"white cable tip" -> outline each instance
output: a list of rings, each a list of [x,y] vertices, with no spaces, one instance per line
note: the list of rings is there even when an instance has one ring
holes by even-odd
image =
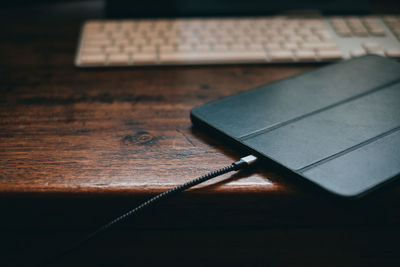
[[[258,158],[252,155],[249,155],[240,159],[241,160],[247,163],[247,165],[250,165],[257,161]]]

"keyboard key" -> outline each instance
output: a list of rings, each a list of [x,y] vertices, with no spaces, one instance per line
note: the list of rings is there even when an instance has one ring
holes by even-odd
[[[332,38],[330,32],[326,30],[318,30],[320,31],[316,31],[315,33],[321,40],[326,41],[330,41]]]
[[[84,39],[83,42],[83,46],[86,47],[94,47],[109,46],[113,44],[112,40],[106,39]]]
[[[141,52],[144,54],[155,54],[157,50],[155,46],[144,46],[146,47],[142,47]]]
[[[248,50],[251,51],[264,51],[264,49],[263,45],[259,44],[251,44],[248,46]]]
[[[131,39],[131,43],[136,46],[147,46],[148,44],[148,40],[146,38],[142,37],[141,38]]]
[[[192,50],[192,46],[183,44],[177,46],[177,51],[182,52],[191,52]]]
[[[81,53],[84,54],[102,54],[103,52],[103,48],[99,47],[84,47],[81,49]]]
[[[337,28],[335,29],[337,34],[342,37],[351,37],[352,35],[352,31],[348,28]]]
[[[335,60],[342,59],[343,57],[342,53],[338,50],[321,50],[317,51],[317,59],[324,61],[325,60]]]
[[[376,17],[368,17],[364,18],[364,23],[370,34],[374,36],[383,36],[385,35],[385,31],[384,29]]]
[[[357,28],[353,29],[353,34],[357,36],[362,36],[360,37],[368,36],[368,32],[367,29],[363,28]]]
[[[139,51],[139,47],[135,46],[122,46],[121,49],[121,51],[129,54],[130,53],[135,53]]]
[[[302,44],[302,48],[307,49],[311,49],[328,50],[335,50],[337,49],[337,45],[335,43],[327,42],[317,42],[313,43],[304,43]]]
[[[385,30],[382,28],[372,28],[374,29],[370,29],[369,32],[371,35],[376,36],[385,36]]]
[[[353,57],[357,57],[362,56],[366,54],[366,51],[364,49],[360,48],[361,49],[354,49],[350,51],[350,56]]]
[[[385,52],[382,50],[377,50],[373,51],[368,51],[368,54],[373,54],[383,56],[385,56]]]
[[[124,65],[129,64],[129,60],[130,58],[128,54],[110,54],[108,58],[108,63],[111,65]]]
[[[109,35],[105,33],[101,32],[94,32],[85,30],[85,36],[84,40],[88,41],[91,40],[96,40],[109,39]]]
[[[114,41],[114,46],[125,46],[130,45],[130,41],[127,39],[118,39]]]
[[[270,51],[274,50],[277,51],[275,50],[280,50],[282,49],[280,44],[278,43],[270,42],[266,44],[265,47],[268,48],[266,49]]]
[[[176,49],[173,48],[175,47],[171,45],[164,45],[160,47],[160,48],[161,53],[167,53],[172,52]]]
[[[269,58],[271,62],[289,62],[293,60],[293,53],[290,51],[280,50],[282,51],[270,51],[268,54]]]
[[[192,63],[210,63],[214,62],[216,63],[251,62],[265,62],[266,60],[265,53],[263,52],[214,52],[196,53],[190,52],[192,53],[178,53],[160,54],[160,63],[175,63],[179,62]]]
[[[318,36],[312,35],[313,36],[308,36],[304,38],[306,42],[311,42],[312,44],[312,42],[316,43],[320,42],[320,38]]]
[[[211,46],[206,44],[198,44],[200,45],[196,45],[194,49],[196,50],[194,51],[203,52],[207,52],[211,51]]]
[[[283,48],[287,50],[294,50],[298,48],[297,44],[295,43],[290,43],[288,42],[283,44]]]
[[[299,50],[295,52],[295,54],[297,61],[302,62],[304,62],[315,61],[316,57],[315,52],[311,50]]]
[[[120,47],[112,46],[107,46],[109,47],[105,47],[104,51],[107,53],[119,53],[120,51]]]
[[[234,51],[242,52],[247,50],[246,49],[245,45],[241,44],[234,44],[231,46],[231,50]]]
[[[386,24],[392,32],[396,37],[399,41],[400,39],[400,20],[398,17],[394,16],[386,16],[385,15],[384,20]]]
[[[371,42],[365,42],[362,44],[363,46],[366,50],[366,51],[371,52],[378,51],[376,50],[381,50],[381,48],[379,44]]]
[[[96,64],[101,65],[105,65],[106,61],[106,55],[102,54],[95,54],[91,55],[82,55],[80,58],[80,63],[83,65],[94,65]]]
[[[108,31],[112,32],[113,31],[119,30],[119,28],[120,24],[118,22],[114,21],[109,21],[105,23],[103,27],[104,27],[104,31]]]
[[[280,35],[273,35],[275,36],[271,36],[270,40],[272,41],[270,42],[281,43],[279,42],[284,42],[286,41],[285,37],[284,37]],[[252,40],[248,41],[251,42],[251,41]]]
[[[396,58],[400,58],[400,49],[389,49],[385,50],[385,52],[386,56]]]
[[[228,46],[223,44],[218,44],[214,46],[213,49],[215,51],[225,52],[228,51]]]
[[[132,57],[133,64],[149,64],[156,63],[157,61],[157,55],[155,54],[134,54]]]

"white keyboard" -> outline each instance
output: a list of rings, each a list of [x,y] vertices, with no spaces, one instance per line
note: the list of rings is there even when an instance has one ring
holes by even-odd
[[[88,21],[83,26],[75,61],[76,66],[83,67],[163,65],[202,64],[272,63],[289,62],[310,62],[333,61],[355,57],[370,53],[377,54],[393,58],[400,58],[400,15],[392,16],[349,16],[314,18],[271,17],[237,18],[154,19],[132,20],[112,20]]]

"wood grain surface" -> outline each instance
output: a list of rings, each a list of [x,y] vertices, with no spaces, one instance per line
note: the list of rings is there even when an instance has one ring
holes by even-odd
[[[228,164],[242,156],[234,148],[225,146],[213,138],[193,128],[189,118],[190,109],[198,105],[311,69],[311,66],[220,66],[162,67],[107,69],[79,69],[73,66],[73,61],[80,24],[57,25],[41,23],[39,27],[20,25],[7,32],[8,39],[1,43],[1,51],[8,51],[3,64],[1,79],[2,91],[0,109],[1,122],[0,135],[0,166],[1,170],[0,193],[35,193],[46,194],[59,193],[82,194],[133,194],[137,192],[158,192]],[[217,191],[248,190],[289,192],[295,189],[266,168],[241,178],[211,188]]]
[[[189,116],[192,107],[316,68],[319,65],[255,65],[78,69],[72,65],[82,18],[78,17],[47,16],[47,12],[27,10],[23,19],[5,11],[0,18],[1,25],[12,25],[3,29],[0,45],[0,201],[2,245],[6,261],[28,266],[26,259],[20,257],[21,251],[31,257],[54,253],[60,247],[134,206],[144,199],[169,188],[231,163],[241,157],[243,153],[218,139],[192,127]],[[364,199],[350,202],[336,199],[263,161],[254,169],[220,177],[159,205],[136,219],[119,225],[116,233],[105,238],[103,243],[114,244],[123,238],[121,246],[101,245],[92,247],[85,265],[111,265],[118,257],[132,261],[131,250],[137,251],[140,256],[135,258],[139,265],[168,263],[187,265],[197,256],[196,249],[203,248],[198,264],[260,265],[293,266],[364,266],[399,265],[400,259],[398,254],[400,185],[395,183]],[[114,256],[104,259],[96,257],[97,263],[90,262],[90,256],[100,252]],[[138,244],[126,244],[130,238],[143,240]],[[153,257],[149,251],[160,253],[158,257]]]

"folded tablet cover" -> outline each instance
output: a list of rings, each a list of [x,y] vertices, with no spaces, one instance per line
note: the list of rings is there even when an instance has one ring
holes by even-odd
[[[327,66],[216,101],[194,108],[191,112],[192,121],[210,127],[244,145],[251,150],[280,164],[326,189],[341,196],[357,196],[386,181],[400,174],[400,63],[374,55],[370,55]]]

